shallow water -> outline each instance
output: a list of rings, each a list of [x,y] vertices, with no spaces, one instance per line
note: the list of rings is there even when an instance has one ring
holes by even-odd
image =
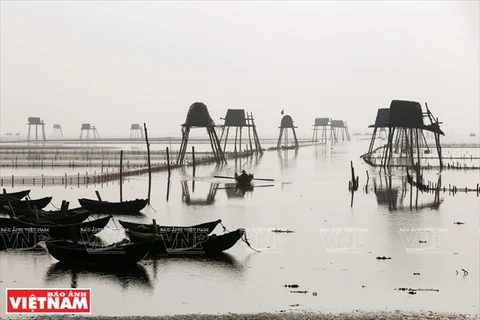
[[[478,241],[479,213],[479,199],[475,193],[439,194],[439,205],[432,194],[416,194],[416,189],[402,188],[403,171],[395,170],[387,176],[363,163],[358,157],[368,149],[369,140],[362,140],[330,146],[305,147],[295,151],[267,151],[261,157],[233,160],[220,169],[212,165],[198,167],[193,178],[192,168],[173,170],[167,199],[167,172],[152,174],[151,206],[143,210],[144,217],[116,217],[99,236],[106,242],[113,242],[125,237],[117,219],[149,222],[153,217],[161,224],[191,225],[220,218],[227,229],[245,228],[251,246],[261,252],[254,252],[241,241],[219,258],[183,257],[142,261],[137,267],[120,274],[96,271],[63,269],[47,252],[25,253],[0,252],[0,289],[21,287],[92,288],[92,315],[148,315],[275,311],[286,310],[347,311],[354,309],[371,310],[426,310],[471,313],[479,313],[479,245]],[[115,183],[74,187],[29,187],[33,198],[53,195],[53,205],[60,208],[61,200],[71,201],[70,207],[78,207],[78,197],[95,198],[95,190],[100,191],[103,200],[119,201],[119,183]],[[213,178],[214,175],[230,176],[242,168],[260,178],[274,178],[275,182],[256,181],[253,193],[237,194],[226,186],[231,180]],[[479,171],[444,171],[441,175],[443,185],[453,184],[462,187],[474,188],[479,181]],[[137,177],[128,177],[123,187],[123,200],[146,198],[148,189],[148,175]],[[348,183],[350,176],[350,160],[354,163],[361,187],[354,195],[352,206]],[[395,290],[402,287],[421,289],[436,289],[440,291],[419,291],[414,295]],[[436,183],[439,175],[437,171],[427,171],[424,178]],[[294,233],[271,233],[271,229],[291,229]],[[366,184],[366,169],[369,173],[369,192],[361,190]],[[188,205],[182,195],[186,190],[191,197]],[[0,298],[0,308],[3,316],[6,302]],[[300,288],[285,288],[285,284],[298,284]],[[388,256],[392,260],[377,260],[376,256]],[[206,201],[211,191],[215,201]],[[468,276],[463,276],[462,267],[470,272]],[[223,233],[220,225],[214,233]],[[294,289],[308,293],[290,293]],[[2,176],[10,174],[2,169]]]

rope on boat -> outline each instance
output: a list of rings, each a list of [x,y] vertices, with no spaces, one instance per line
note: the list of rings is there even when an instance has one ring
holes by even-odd
[[[252,248],[249,242],[248,241],[245,230],[244,233],[241,238],[242,240],[243,241],[253,250],[257,252],[261,252],[262,251]]]
[[[244,232],[241,238],[241,240],[247,244],[249,248],[250,247],[253,250],[257,252],[262,252],[258,250],[253,248],[248,241],[246,234],[246,233],[245,229]],[[224,232],[230,232],[223,224],[220,220],[220,224],[222,227]]]
[[[58,210],[59,210],[61,209],[57,207],[52,203],[54,202],[50,202],[51,205]]]
[[[221,221],[219,222],[223,229],[224,233],[226,232],[230,232],[223,224]]]

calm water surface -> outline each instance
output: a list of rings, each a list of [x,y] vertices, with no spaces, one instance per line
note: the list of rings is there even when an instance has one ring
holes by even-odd
[[[141,217],[116,217],[99,236],[106,244],[125,238],[117,219],[148,222],[153,218],[162,224],[190,225],[221,218],[227,230],[245,227],[251,246],[261,252],[254,251],[240,241],[223,255],[215,258],[183,257],[142,261],[137,267],[120,272],[107,272],[64,268],[46,252],[0,252],[0,288],[3,293],[6,288],[65,287],[92,288],[92,315],[153,315],[199,313],[251,312],[289,310],[348,311],[354,309],[373,310],[425,310],[479,313],[479,198],[473,193],[451,196],[442,192],[437,200],[433,194],[419,194],[402,183],[403,171],[394,171],[386,175],[362,163],[358,156],[368,149],[369,140],[329,146],[304,147],[297,151],[269,151],[259,158],[232,160],[224,167],[207,166],[197,167],[195,178],[190,168],[172,171],[167,202],[167,173],[155,173],[152,177],[151,206],[144,209]],[[51,195],[55,198],[48,210],[60,206],[63,199],[70,201],[70,207],[78,206],[77,198],[86,197],[95,198],[95,190],[100,191],[103,200],[119,201],[119,184],[115,182],[107,185],[32,188],[31,197],[36,198]],[[237,194],[228,184],[231,180],[214,178],[215,175],[231,176],[242,167],[259,178],[274,178],[275,182],[256,181],[253,193]],[[441,175],[443,185],[453,184],[462,187],[474,188],[479,181],[479,171],[445,171]],[[123,199],[146,198],[148,189],[148,175],[128,178],[123,187]],[[358,189],[352,201],[348,186],[350,175],[350,161],[354,162],[361,188],[365,186],[367,169],[369,173],[368,191]],[[402,288],[435,289],[440,291],[419,291],[414,295],[394,289]],[[436,171],[425,172],[426,179],[437,183],[439,175]],[[271,229],[292,229],[294,233],[271,233]],[[299,284],[299,289],[286,288],[285,284]],[[4,316],[5,300],[0,299],[1,312]],[[388,256],[392,260],[377,260],[376,256]],[[13,174],[2,168],[2,176]],[[469,276],[463,276],[462,268],[469,271]],[[214,233],[224,233],[220,225]],[[291,293],[294,289],[308,293]],[[186,192],[191,198],[186,204]]]

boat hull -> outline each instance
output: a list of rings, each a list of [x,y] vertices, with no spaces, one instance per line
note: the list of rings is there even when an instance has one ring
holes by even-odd
[[[45,197],[43,198],[30,200],[26,201],[27,200],[10,199],[6,200],[4,199],[0,199],[0,205],[4,206],[9,207],[8,201],[9,202],[11,203],[10,204],[14,210],[23,211],[29,211],[29,205],[31,209],[37,208],[37,210],[40,210],[46,207],[51,202],[52,198],[53,197]]]
[[[189,226],[171,226],[157,225],[157,232],[168,233],[174,232],[177,233],[187,233],[192,232],[204,234],[208,235],[221,223],[221,219],[209,222],[201,224]],[[154,233],[154,224],[143,224],[135,223],[119,220],[119,224],[120,223],[124,229],[141,233]]]
[[[49,252],[54,258],[65,264],[80,263],[89,263],[116,266],[120,265],[135,264],[147,256],[150,250],[150,245],[147,243],[143,243],[121,242],[106,246],[98,246],[87,244],[76,244],[72,242],[63,240],[54,240],[52,241],[47,241],[46,245]]]
[[[143,242],[151,242],[152,247],[150,253],[157,255],[168,255],[195,254],[204,255],[217,254],[231,248],[240,240],[244,233],[244,229],[236,229],[238,230],[221,235],[200,236],[186,237],[182,234],[179,236],[174,235],[141,233],[133,231],[126,231],[127,236],[134,242],[142,243]]]
[[[64,225],[48,224],[37,224],[25,222],[17,219],[7,218],[0,218],[0,249],[4,249],[21,250],[35,246],[41,241],[46,241],[54,239],[76,239],[80,241],[90,241],[94,235],[102,231],[111,219],[111,215],[103,218],[81,223]]]
[[[81,198],[83,199],[77,199],[82,207],[90,211],[95,213],[116,214],[138,214],[141,210],[145,208],[148,203],[148,199],[138,199],[129,201],[121,202],[112,202],[100,201],[89,199]]]

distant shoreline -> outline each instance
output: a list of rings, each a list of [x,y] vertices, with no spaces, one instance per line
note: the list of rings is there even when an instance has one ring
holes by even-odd
[[[460,319],[465,320],[480,319],[480,315],[426,311],[358,311],[339,313],[328,313],[316,312],[298,311],[296,312],[260,313],[244,314],[194,314],[182,315],[152,316],[74,316],[75,320],[85,319],[86,320],[107,320],[132,319],[154,320],[152,319],[167,320],[247,320],[253,319],[264,320],[278,320],[282,319],[293,320],[365,320],[375,319],[394,320],[438,319],[447,320]],[[20,319],[53,320],[53,319],[70,318],[69,316],[27,316],[16,318]]]

